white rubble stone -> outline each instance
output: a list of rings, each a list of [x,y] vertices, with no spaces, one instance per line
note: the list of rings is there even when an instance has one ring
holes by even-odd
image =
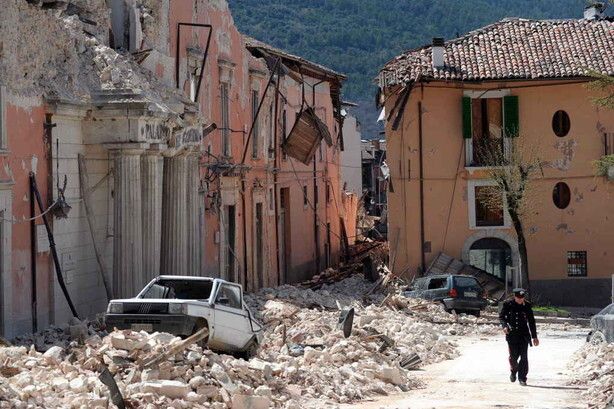
[[[272,403],[268,397],[262,396],[248,395],[234,394],[232,397],[232,409],[269,409]]]
[[[162,380],[160,381],[156,381],[144,382],[140,384],[140,390],[144,393],[151,392],[171,398],[176,399],[185,399],[190,391],[191,391],[188,385],[183,382],[171,380]]]
[[[400,369],[396,367],[385,367],[380,369],[380,371],[375,375],[379,378],[385,381],[396,385],[400,385],[404,383],[403,379],[401,375]]]
[[[256,395],[268,397],[271,398],[273,393],[271,388],[265,385],[261,385],[257,387],[254,392]]]
[[[63,348],[58,346],[53,346],[44,353],[43,356],[48,364],[58,365],[61,361],[61,357],[63,353]]]
[[[111,335],[111,343],[113,347],[119,349],[128,351],[132,351],[136,349],[142,349],[146,345],[147,341],[145,338],[127,337],[124,333],[120,332],[116,332]]]

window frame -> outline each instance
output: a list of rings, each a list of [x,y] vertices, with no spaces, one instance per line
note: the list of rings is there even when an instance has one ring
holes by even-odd
[[[575,278],[588,277],[588,250],[569,250],[566,252],[567,262],[567,278]],[[580,265],[579,269],[584,271],[580,271],[580,273],[573,273],[570,271],[570,267],[575,267]],[[570,260],[575,260],[573,259],[578,259],[583,260],[583,264],[570,264]]]
[[[0,85],[0,153],[8,152],[8,147],[7,124],[7,116],[6,112],[7,108],[6,99],[7,101],[7,94],[5,85]]]
[[[505,152],[509,152],[509,138],[505,134],[505,114],[504,103],[505,105],[504,97],[512,95],[510,89],[502,89],[498,90],[465,90],[463,93],[463,97],[470,97],[472,105],[474,99],[483,99],[500,98],[502,101],[502,110],[501,114],[502,126],[502,130],[503,148]],[[473,163],[475,163],[474,158],[473,137],[469,138],[464,138],[465,148],[465,168],[473,170],[483,168],[488,168],[490,167],[480,165],[474,166]],[[471,125],[471,131],[473,136],[473,122]]]
[[[562,138],[568,136],[571,130],[571,120],[569,114],[565,109],[559,109],[553,114],[551,122],[551,127],[553,132],[557,137]],[[556,122],[558,113],[562,113],[561,118],[558,122],[557,120]],[[562,129],[556,129],[554,124],[561,125]],[[566,124],[567,126],[565,129],[565,117],[567,122]]]
[[[251,89],[251,118],[253,126],[252,129],[251,141],[252,145],[252,159],[259,159],[260,145],[260,119],[258,113],[258,108],[260,100],[260,93],[258,89]]]
[[[469,180],[467,185],[468,193],[469,228],[473,230],[505,229],[509,229],[512,225],[508,210],[505,194],[502,190],[503,220],[503,225],[497,226],[477,226],[476,201],[476,187],[487,186],[497,186],[496,182],[491,180],[480,180]]]
[[[307,209],[309,203],[308,196],[308,187],[307,185],[303,185],[303,203],[304,209]]]
[[[571,190],[568,184],[563,181],[558,181],[553,188],[552,197],[553,203],[558,210],[565,210],[570,205],[571,201]],[[564,206],[560,205],[561,200],[563,191],[565,191],[567,195],[566,198],[566,202]],[[561,189],[562,185],[566,188]],[[557,199],[559,199],[557,204]]]
[[[226,82],[220,82],[220,108],[221,110],[220,114],[221,118],[222,156],[230,159],[232,156],[231,134],[230,129],[230,83]]]
[[[227,308],[242,310],[243,308],[243,296],[242,291],[240,286],[232,283],[224,282],[226,283],[221,283],[221,284],[218,289],[214,300],[214,304],[218,306],[221,306]],[[221,303],[218,303],[218,298],[221,294],[225,287],[232,288],[236,289],[238,291],[239,295],[239,307],[235,307],[230,305],[226,305]]]

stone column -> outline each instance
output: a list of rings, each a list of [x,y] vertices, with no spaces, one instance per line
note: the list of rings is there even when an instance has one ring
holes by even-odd
[[[201,252],[200,216],[199,196],[200,177],[199,170],[199,155],[196,153],[192,153],[187,156],[187,202],[186,200],[187,208],[187,265],[188,275],[200,276]]]
[[[187,168],[187,158],[183,155],[164,158],[162,213],[162,237],[161,274],[178,275],[187,275],[187,208],[186,204]]]
[[[143,261],[143,285],[160,274],[161,245],[162,229],[162,209],[163,159],[159,151],[153,150],[148,150],[141,158],[142,198]]]
[[[140,155],[143,151],[135,149],[123,149],[115,151],[114,159],[114,249],[113,290],[114,296],[123,298],[135,296],[140,289],[139,284],[142,280],[143,269],[142,246],[142,224]]]

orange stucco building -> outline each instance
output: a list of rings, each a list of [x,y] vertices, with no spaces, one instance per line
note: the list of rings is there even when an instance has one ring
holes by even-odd
[[[543,173],[534,174],[527,192],[530,197],[522,218],[527,243],[529,272],[533,299],[539,302],[570,306],[603,306],[609,302],[614,271],[614,183],[605,176],[595,176],[593,161],[614,153],[614,111],[595,105],[592,101],[599,93],[587,89],[587,69],[614,76],[614,21],[599,17],[588,20],[535,21],[516,19],[504,20],[448,42],[436,38],[433,45],[410,51],[389,62],[380,73],[381,98],[387,115],[386,134],[393,189],[389,193],[389,233],[394,271],[409,277],[422,274],[436,257],[442,252],[504,279],[509,267],[518,268],[520,261],[517,238],[502,196],[500,212],[483,203],[482,189],[494,184],[476,152],[486,143],[496,143],[501,150],[514,141],[534,152],[543,165]]]

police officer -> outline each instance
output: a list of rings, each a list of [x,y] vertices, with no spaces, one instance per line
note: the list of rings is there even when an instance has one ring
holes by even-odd
[[[529,345],[538,346],[539,342],[537,335],[536,326],[531,304],[525,300],[526,291],[520,287],[513,290],[513,298],[505,301],[499,315],[500,322],[506,337],[509,349],[510,381],[515,383],[517,376],[521,386],[526,386],[527,376],[529,367],[527,354]]]

